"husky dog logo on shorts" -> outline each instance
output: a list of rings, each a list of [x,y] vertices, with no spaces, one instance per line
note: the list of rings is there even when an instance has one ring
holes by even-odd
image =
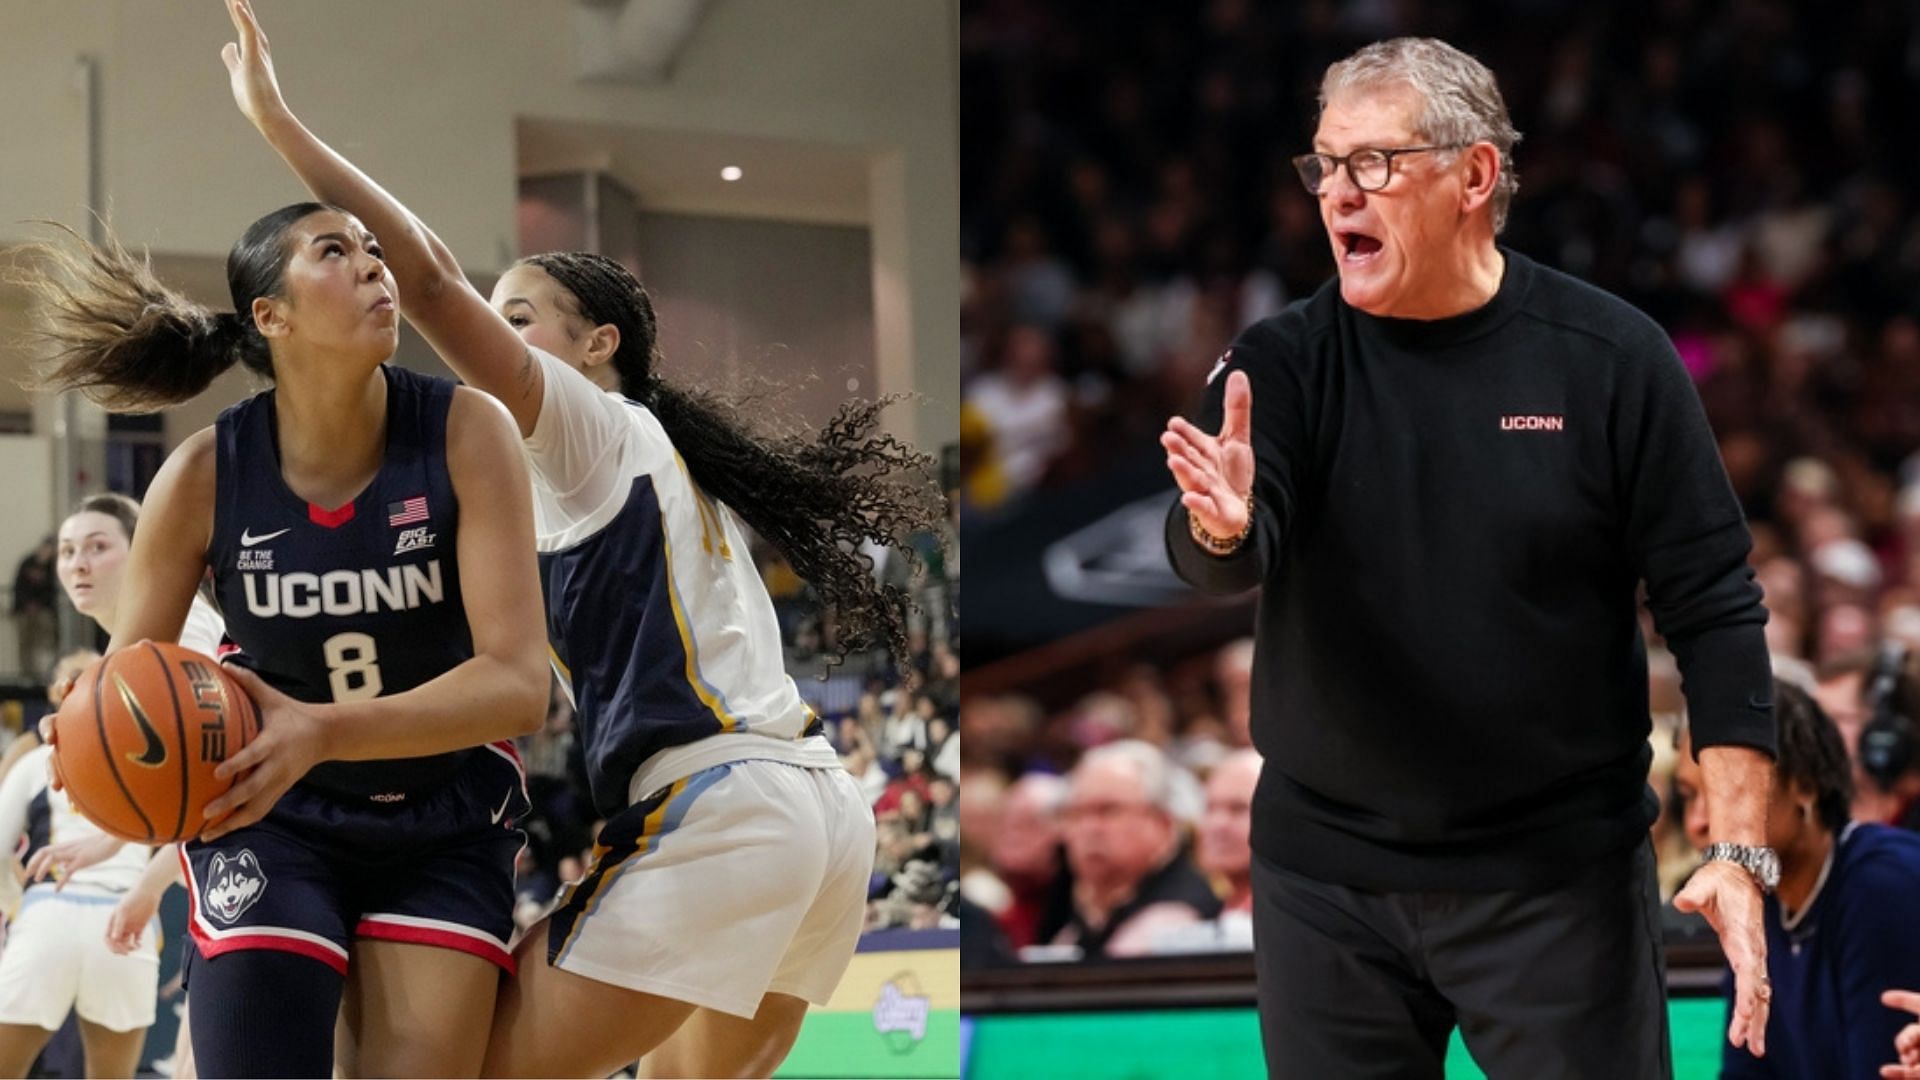
[[[224,923],[231,924],[263,894],[267,881],[254,854],[244,848],[230,859],[225,853],[216,853],[213,858],[204,895],[204,905],[207,911]]]

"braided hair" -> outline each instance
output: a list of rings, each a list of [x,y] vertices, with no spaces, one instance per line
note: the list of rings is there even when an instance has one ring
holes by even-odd
[[[592,252],[557,252],[527,257],[520,263],[541,268],[571,295],[579,316],[591,325],[613,325],[620,333],[612,363],[623,395],[647,407],[660,422],[700,488],[732,510],[783,556],[836,616],[841,635],[830,663],[842,662],[850,649],[886,645],[899,666],[911,662],[904,617],[911,600],[903,589],[876,581],[871,558],[859,550],[863,540],[894,548],[916,566],[920,559],[907,542],[914,532],[935,530],[944,517],[943,496],[931,477],[932,459],[876,427],[880,412],[899,397],[846,401],[826,426],[813,435],[772,435],[754,431],[742,420],[742,403],[710,391],[673,385],[658,377],[657,319],[647,290],[620,262]]]

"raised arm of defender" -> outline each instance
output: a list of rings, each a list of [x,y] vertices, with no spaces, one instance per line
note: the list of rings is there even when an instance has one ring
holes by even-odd
[[[239,38],[221,49],[236,104],[316,198],[353,213],[380,238],[397,284],[401,311],[463,381],[506,404],[524,438],[532,433],[542,399],[543,375],[524,342],[471,285],[448,248],[400,202],[303,126],[288,108],[278,86],[268,41],[247,0],[224,0]]]

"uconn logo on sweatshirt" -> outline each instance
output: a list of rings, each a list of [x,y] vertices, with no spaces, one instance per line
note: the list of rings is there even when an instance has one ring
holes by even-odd
[[[1500,430],[1504,432],[1517,431],[1542,431],[1555,432],[1564,431],[1566,425],[1564,416],[1547,414],[1508,414],[1500,417]]]

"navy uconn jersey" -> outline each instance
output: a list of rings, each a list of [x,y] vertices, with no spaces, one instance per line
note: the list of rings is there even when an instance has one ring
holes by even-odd
[[[535,519],[554,666],[576,704],[593,802],[608,817],[674,781],[724,763],[751,759],[776,760],[809,767],[840,768],[839,760],[787,672],[775,612],[732,513],[698,488],[658,421],[643,405],[600,390],[557,358],[532,348],[544,374],[543,401],[534,431],[525,441],[534,482]]]
[[[446,463],[446,426],[454,385],[388,364],[381,369],[387,382],[387,430],[383,464],[370,485],[351,502],[330,511],[306,502],[286,486],[279,465],[273,390],[226,409],[217,420],[217,495],[214,530],[208,558],[228,633],[264,680],[298,700],[325,703],[403,693],[444,673],[473,656],[455,553],[459,513]],[[313,768],[303,781],[338,793],[391,802],[447,779],[473,749],[426,757],[370,762],[327,762]]]

